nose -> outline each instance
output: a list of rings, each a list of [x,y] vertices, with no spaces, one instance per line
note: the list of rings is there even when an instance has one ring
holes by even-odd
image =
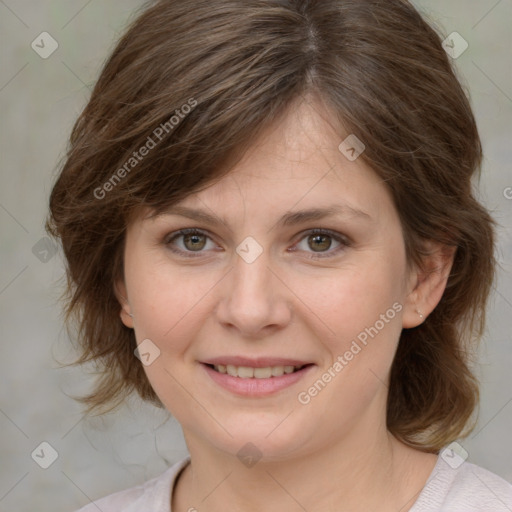
[[[217,320],[226,327],[237,330],[240,336],[255,338],[268,336],[271,331],[282,329],[290,322],[292,316],[291,299],[292,293],[284,283],[285,281],[278,271],[272,269],[265,250],[257,259],[249,263],[236,254],[233,268],[225,278],[220,300],[216,310]]]

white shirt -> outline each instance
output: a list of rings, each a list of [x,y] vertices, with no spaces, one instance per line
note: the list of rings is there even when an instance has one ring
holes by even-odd
[[[512,485],[500,477],[476,465],[464,461],[458,468],[453,468],[439,456],[436,465],[422,491],[409,512],[512,512]],[[179,474],[190,462],[190,455],[168,469],[163,474],[140,485],[111,495],[86,505],[77,512],[122,512],[171,512],[171,494]]]

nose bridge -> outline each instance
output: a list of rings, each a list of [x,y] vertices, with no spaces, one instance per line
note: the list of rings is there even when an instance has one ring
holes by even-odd
[[[289,321],[290,312],[287,303],[286,295],[279,280],[274,275],[269,257],[270,253],[254,240],[245,239],[237,248],[237,254],[234,260],[234,267],[228,279],[227,293],[223,294],[222,303],[219,308],[219,320],[236,326],[240,331],[253,334],[268,326],[282,325]]]
[[[242,243],[237,250],[238,255],[235,259],[234,266],[234,271],[232,276],[233,286],[233,292],[242,294],[242,298],[246,294],[257,296],[263,292],[267,293],[270,292],[272,287],[269,281],[271,274],[269,267],[269,251],[263,251],[255,256],[251,247],[246,255],[240,254],[246,251],[247,243],[243,248]]]

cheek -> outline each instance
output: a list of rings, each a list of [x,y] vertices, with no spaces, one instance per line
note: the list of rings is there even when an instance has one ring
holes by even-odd
[[[141,267],[141,271],[132,273],[132,289],[135,317],[135,333],[138,344],[148,339],[156,346],[155,351],[157,355],[152,363],[144,366],[144,370],[152,387],[170,413],[185,420],[191,411],[190,395],[186,392],[189,367],[186,363],[190,363],[189,351],[200,330],[207,300],[202,300],[212,285],[212,278],[194,279],[169,267],[169,265],[157,264]]]
[[[331,313],[330,317],[339,335],[334,346],[330,347],[333,361],[339,360],[342,377],[338,382],[343,384],[339,390],[340,394],[349,393],[345,398],[351,403],[351,390],[357,390],[358,397],[366,396],[369,400],[387,380],[402,328],[402,313],[404,299],[401,282],[406,260],[398,253],[388,258],[383,257],[363,266],[360,271],[354,271],[346,281],[345,287],[337,294],[338,314]]]
[[[336,410],[331,413],[338,419],[332,425],[343,425],[352,418],[359,418],[376,396],[384,396],[387,391],[386,384],[402,328],[401,317],[403,308],[401,290],[397,283],[396,265],[382,260],[341,273],[338,279],[325,280],[325,293],[329,300],[321,300],[321,294],[317,294],[311,307],[317,315],[329,329],[323,328],[327,336],[319,336],[326,352],[324,364],[318,375],[304,386],[300,403],[311,400],[312,407],[317,407],[322,410],[330,404],[337,404]]]
[[[196,349],[194,341],[200,338],[207,319],[211,318],[212,304],[211,298],[215,293],[215,286],[222,286],[222,273],[212,270],[200,272],[198,268],[188,269],[172,267],[168,262],[160,260],[141,266],[131,274],[131,290],[135,315],[135,333],[138,344],[147,339],[156,345],[155,351],[161,356],[154,363],[144,368],[152,386],[168,409],[180,404],[183,391],[181,384],[187,382],[190,366],[195,360],[194,354]],[[183,395],[185,402],[187,397]]]
[[[342,268],[314,279],[303,277],[296,282],[297,294],[307,306],[310,311],[309,316],[318,318],[332,343],[343,343],[355,337],[366,328],[377,324],[381,331],[383,320],[387,326],[392,323],[400,326],[400,315],[402,296],[399,276],[401,270],[397,264],[383,258],[378,259],[370,255],[361,255],[359,263]],[[381,322],[381,315],[385,316]]]

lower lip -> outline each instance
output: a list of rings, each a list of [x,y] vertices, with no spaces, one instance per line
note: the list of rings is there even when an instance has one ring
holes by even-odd
[[[277,377],[273,377],[260,379],[254,378],[240,378],[218,372],[209,366],[202,363],[201,365],[212,379],[215,382],[227,390],[239,395],[245,396],[260,397],[267,396],[290,386],[296,383],[304,377],[312,369],[314,365],[309,365],[295,372]]]

